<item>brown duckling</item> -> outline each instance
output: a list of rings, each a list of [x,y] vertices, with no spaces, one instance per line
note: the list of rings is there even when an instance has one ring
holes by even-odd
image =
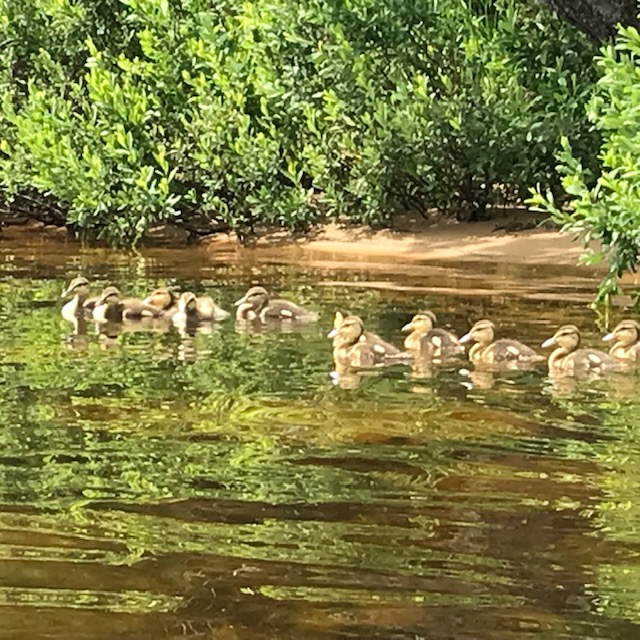
[[[98,297],[89,298],[90,284],[87,278],[81,276],[73,279],[62,293],[60,298],[67,298],[72,296],[72,299],[63,306],[61,312],[63,318],[73,323],[76,318],[90,314],[94,307]]]
[[[525,367],[544,359],[531,348],[516,340],[508,339],[495,340],[495,325],[486,318],[475,323],[470,331],[458,341],[462,344],[472,340],[476,342],[469,351],[468,355],[470,360],[477,365],[490,365],[507,366],[511,368]]]
[[[588,348],[580,348],[581,336],[578,328],[574,325],[564,325],[558,329],[553,336],[542,343],[543,349],[552,346],[558,347],[550,355],[548,359],[548,367],[551,375],[576,375],[593,373],[598,374],[603,373],[608,370],[619,370],[625,368],[625,363],[602,351]]]
[[[168,288],[163,287],[153,290],[148,296],[141,301],[145,304],[155,306],[162,311],[165,317],[170,318],[178,311],[177,300],[178,298],[174,291],[173,291]]]
[[[269,321],[280,320],[303,323],[318,321],[318,312],[305,309],[285,299],[271,299],[266,289],[260,286],[253,286],[243,296],[233,304],[237,307],[236,320],[259,320],[264,323]]]
[[[414,315],[411,322],[402,327],[402,332],[412,332],[405,338],[404,347],[415,356],[426,355],[437,358],[445,356],[452,356],[464,352],[464,348],[454,334],[442,329],[435,328],[437,321],[434,313],[427,310]]]
[[[144,303],[155,306],[163,311],[165,317],[170,318],[178,311],[178,298],[174,292],[167,288],[158,288],[143,300]],[[230,313],[218,306],[210,296],[201,296],[196,298],[196,302],[197,312],[199,320],[221,321],[229,317]]]
[[[128,298],[122,299],[121,295],[118,289],[112,285],[103,290],[95,304],[93,311],[93,317],[95,321],[100,323],[111,322],[119,322],[130,319],[137,319],[153,317],[158,317],[162,315],[162,311],[153,305],[145,304],[142,300],[134,298]]]
[[[345,366],[357,369],[368,368],[385,363],[390,356],[382,345],[369,342],[365,336],[363,321],[358,316],[350,315],[343,319],[340,327],[331,331],[327,336],[333,338],[333,356],[336,367]]]
[[[609,351],[609,355],[625,360],[640,364],[640,323],[633,320],[628,319],[622,321],[609,333],[603,337],[603,341],[615,341]]]
[[[366,341],[368,345],[379,352],[388,356],[396,356],[402,353],[400,349],[389,343],[373,332],[363,331],[360,341]],[[344,313],[340,311],[336,311],[334,318],[334,323],[333,328],[329,333],[327,337],[334,338],[338,333],[345,320],[351,317],[357,317],[348,313]]]

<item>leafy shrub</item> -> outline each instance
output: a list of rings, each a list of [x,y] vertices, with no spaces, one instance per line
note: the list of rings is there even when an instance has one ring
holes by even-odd
[[[616,43],[603,47],[597,63],[601,76],[588,107],[589,118],[602,135],[602,144],[599,155],[600,166],[594,170],[585,167],[576,155],[569,137],[563,137],[559,171],[563,175],[562,184],[569,197],[569,206],[563,208],[549,191],[539,188],[534,192],[530,202],[547,210],[564,229],[581,232],[585,246],[596,240],[601,244],[601,250],[585,253],[584,262],[594,263],[609,258],[609,273],[600,286],[597,301],[607,301],[612,293],[618,290],[617,279],[628,270],[635,270],[640,252],[640,85],[640,35],[634,27],[620,28]]]
[[[28,191],[55,198],[71,222],[84,229],[97,229],[113,241],[135,242],[152,222],[170,219],[184,222],[197,215],[241,230],[268,222],[298,228],[322,216],[383,223],[393,212],[406,208],[451,210],[466,216],[511,193],[517,199],[536,181],[554,189],[559,185],[554,166],[560,132],[569,132],[585,149],[595,144],[583,110],[591,85],[591,44],[531,0],[409,2],[369,0],[257,0],[242,4],[225,0],[113,0],[103,3],[80,0],[4,0],[0,1],[0,91],[4,97],[0,114],[0,187],[7,198]]]

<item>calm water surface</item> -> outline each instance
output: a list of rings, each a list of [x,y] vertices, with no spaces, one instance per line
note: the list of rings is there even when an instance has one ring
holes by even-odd
[[[206,254],[199,250],[149,250],[139,254],[108,252],[15,233],[0,240],[0,638],[180,638],[227,639],[638,638],[640,631],[640,378],[634,374],[591,383],[555,385],[540,370],[489,377],[476,374],[465,360],[427,376],[400,365],[333,385],[331,349],[326,337],[335,308],[348,308],[366,318],[368,328],[401,345],[400,327],[422,306],[436,310],[441,324],[462,333],[479,317],[491,316],[504,333],[538,346],[562,322],[579,323],[589,344],[599,342],[597,319],[587,306],[596,279],[576,269],[480,264],[365,263],[279,251]],[[131,332],[109,336],[74,336],[60,316],[59,294],[68,280],[82,273],[100,286],[112,283],[134,296],[164,284],[211,294],[226,309],[255,281],[321,312],[320,324],[290,333],[241,334],[230,320],[210,333],[184,339],[174,333]]]

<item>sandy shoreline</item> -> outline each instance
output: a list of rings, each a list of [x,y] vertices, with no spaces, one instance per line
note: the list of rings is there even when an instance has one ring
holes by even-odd
[[[577,265],[583,249],[573,234],[563,234],[554,230],[540,229],[512,232],[496,230],[496,220],[487,222],[451,224],[444,223],[414,228],[410,231],[385,229],[374,231],[366,227],[342,227],[333,223],[325,225],[308,236],[296,237],[284,232],[276,232],[260,237],[254,245],[258,249],[286,252],[294,248],[304,253],[323,254],[336,258],[345,257],[353,258],[412,261],[504,262],[518,264]],[[206,240],[205,245],[211,251],[240,248],[239,243],[232,236],[221,234]]]

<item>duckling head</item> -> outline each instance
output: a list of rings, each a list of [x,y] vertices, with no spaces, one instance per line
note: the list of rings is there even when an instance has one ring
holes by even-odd
[[[622,321],[609,333],[603,337],[603,341],[612,341],[614,340],[622,346],[629,346],[638,342],[640,335],[640,324],[633,320],[628,319]]]
[[[81,297],[87,297],[89,294],[89,290],[90,284],[87,278],[81,276],[73,279],[69,284],[67,288],[61,293],[61,298],[66,298],[72,296],[78,295]]]
[[[404,332],[412,332],[416,331],[422,334],[425,334],[432,330],[437,324],[437,320],[435,314],[428,310],[424,311],[421,311],[412,318],[411,322],[403,326],[401,330]]]
[[[560,327],[552,337],[543,342],[541,346],[545,348],[556,346],[563,349],[567,354],[575,350],[579,347],[581,338],[578,327],[574,325],[565,325]]]
[[[176,302],[176,294],[168,288],[158,288],[151,293],[143,300],[144,304],[151,305],[163,310],[166,310],[173,306]]]
[[[96,302],[96,306],[104,305],[113,305],[119,303],[122,296],[117,288],[113,286],[109,286],[103,290]]]
[[[495,325],[486,318],[475,323],[468,333],[460,338],[459,342],[463,344],[472,340],[481,344],[489,344],[494,341],[495,333]]]
[[[363,321],[357,316],[351,315],[345,317],[341,325],[338,329],[333,329],[328,335],[328,337],[333,338],[333,343],[334,347],[346,346],[355,344],[362,336],[364,332],[364,328]]]
[[[182,313],[194,313],[197,309],[197,299],[194,293],[190,292],[183,292],[178,299],[178,311]]]
[[[234,306],[238,307],[237,314],[239,316],[246,314],[247,311],[253,311],[253,313],[258,314],[267,304],[269,300],[269,294],[262,286],[256,286],[250,288],[245,294],[245,295],[234,303]]]

